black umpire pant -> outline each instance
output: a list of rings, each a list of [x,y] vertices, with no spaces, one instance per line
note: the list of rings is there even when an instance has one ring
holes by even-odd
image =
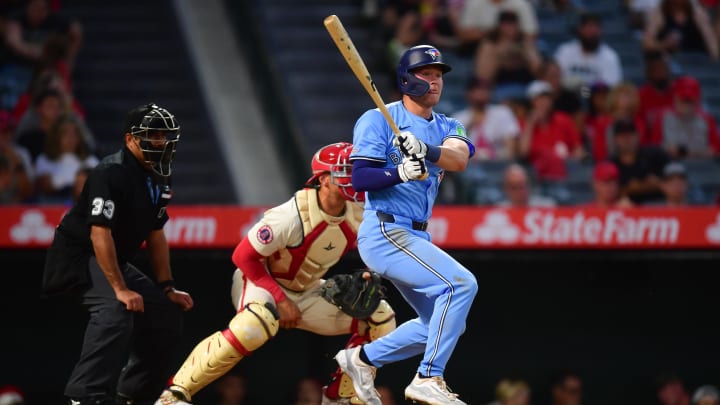
[[[84,293],[82,301],[90,315],[79,360],[74,369],[66,386],[65,395],[73,399],[91,399],[100,403],[113,400],[116,394],[134,400],[137,405],[154,403],[164,387],[171,371],[170,363],[181,334],[182,324],[182,309],[170,301],[154,282],[130,263],[122,267],[122,274],[128,288],[142,295],[144,300],[144,313],[128,311],[123,303],[117,300],[114,292],[93,255],[89,261],[90,288]]]

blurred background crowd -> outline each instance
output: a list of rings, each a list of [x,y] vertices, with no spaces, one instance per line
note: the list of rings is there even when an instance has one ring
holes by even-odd
[[[73,74],[76,56],[82,42],[82,28],[79,22],[61,15],[59,2],[40,0],[23,2],[6,1],[2,3],[0,26],[3,41],[0,50],[0,203],[36,202],[41,203],[61,203],[70,201],[82,184],[84,172],[98,163],[93,135],[85,122],[85,110],[73,94]]]
[[[525,380],[506,378],[498,382],[492,399],[485,405],[529,405],[534,402],[550,405],[583,405],[583,380],[580,374],[570,371],[562,371],[553,375],[546,387],[531,387]],[[715,386],[705,385],[694,388],[688,388],[681,378],[674,374],[658,375],[655,391],[656,398],[648,397],[646,404],[675,405],[720,405],[720,392]],[[259,405],[263,402],[257,400],[252,388],[248,389],[243,372],[236,371],[224,377],[213,385],[214,389],[211,394],[218,405]],[[293,391],[289,392],[288,405],[320,405],[323,380],[312,377],[306,377],[297,382]],[[406,402],[400,391],[386,385],[378,385],[383,405],[394,405]],[[533,402],[530,398],[538,398]]]
[[[394,67],[401,52],[415,44],[430,43],[439,47],[454,71],[446,76],[444,96],[437,110],[462,121],[477,150],[469,171],[449,175],[442,188],[440,203],[510,206],[587,205],[605,207],[664,205],[717,204],[720,200],[720,176],[716,175],[720,141],[716,122],[720,113],[720,75],[717,62],[720,57],[720,2],[711,0],[634,0],[597,2],[578,0],[363,0],[360,5],[369,46],[381,50],[377,69],[394,84]],[[106,151],[95,138],[82,101],[75,96],[73,83],[89,80],[76,74],[77,55],[83,47],[83,22],[65,12],[60,0],[3,1],[0,18],[0,31],[4,39],[0,53],[0,203],[69,203],[81,187],[85,174]],[[398,98],[391,84],[387,102]]]
[[[526,382],[520,379],[504,379],[498,382],[493,399],[485,405],[529,405],[533,403],[543,403],[549,405],[583,405],[583,381],[581,375],[566,370],[554,376],[548,387],[532,387]],[[714,385],[703,385],[690,390],[679,376],[672,374],[658,376],[654,399],[650,396],[644,404],[677,405],[720,405],[720,391]],[[194,399],[196,404],[219,405],[265,405],[262,399],[262,393],[254,391],[248,384],[243,370],[235,369],[220,378]],[[287,405],[321,405],[323,380],[309,376],[297,381],[287,393]],[[0,405],[26,405],[23,391],[13,386],[0,387]],[[378,384],[377,389],[381,395],[382,405],[394,405],[405,402],[402,396],[391,387]],[[537,397],[534,391],[544,390],[544,401],[531,402],[531,398]]]
[[[716,122],[720,112],[717,96],[720,29],[719,1],[669,0],[582,1],[578,0],[537,1],[527,0],[392,0],[381,2],[374,12],[382,28],[389,76],[400,53],[414,44],[428,42],[438,46],[455,71],[445,77],[445,99],[437,109],[463,122],[477,150],[472,167],[444,188],[445,203],[515,206],[591,205],[601,207],[655,205],[676,206],[717,203],[719,189],[716,160],[720,149],[720,139]]]

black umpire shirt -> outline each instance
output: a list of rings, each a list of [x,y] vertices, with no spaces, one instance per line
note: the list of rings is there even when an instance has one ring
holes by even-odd
[[[58,227],[46,264],[44,288],[46,294],[53,295],[68,287],[75,287],[84,283],[87,266],[87,258],[94,254],[90,236],[90,227],[94,225],[111,228],[118,260],[120,267],[136,256],[151,231],[161,229],[169,218],[166,212],[166,207],[172,195],[169,185],[158,181],[153,172],[146,170],[127,148],[123,147],[120,151],[106,157],[89,174],[78,201],[64,217]]]

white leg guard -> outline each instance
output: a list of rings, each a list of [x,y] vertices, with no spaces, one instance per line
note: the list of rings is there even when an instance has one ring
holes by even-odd
[[[190,402],[192,396],[207,385],[221,376],[231,369],[242,359],[261,346],[278,332],[278,316],[274,307],[269,304],[250,303],[230,321],[228,329],[222,332],[217,332],[200,342],[193,350],[184,363],[175,375],[170,390],[177,394],[182,395],[186,401]]]
[[[381,337],[386,335],[395,329],[396,329],[396,324],[395,313],[387,301],[382,300],[374,313],[366,320],[369,327],[368,332],[369,341],[374,341]]]

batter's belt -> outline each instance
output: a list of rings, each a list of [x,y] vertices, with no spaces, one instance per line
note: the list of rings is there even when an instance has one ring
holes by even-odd
[[[391,214],[386,213],[381,211],[376,211],[378,217],[380,221],[390,223],[395,223],[395,217]],[[412,221],[412,230],[426,231],[428,225],[428,221],[424,222]]]

